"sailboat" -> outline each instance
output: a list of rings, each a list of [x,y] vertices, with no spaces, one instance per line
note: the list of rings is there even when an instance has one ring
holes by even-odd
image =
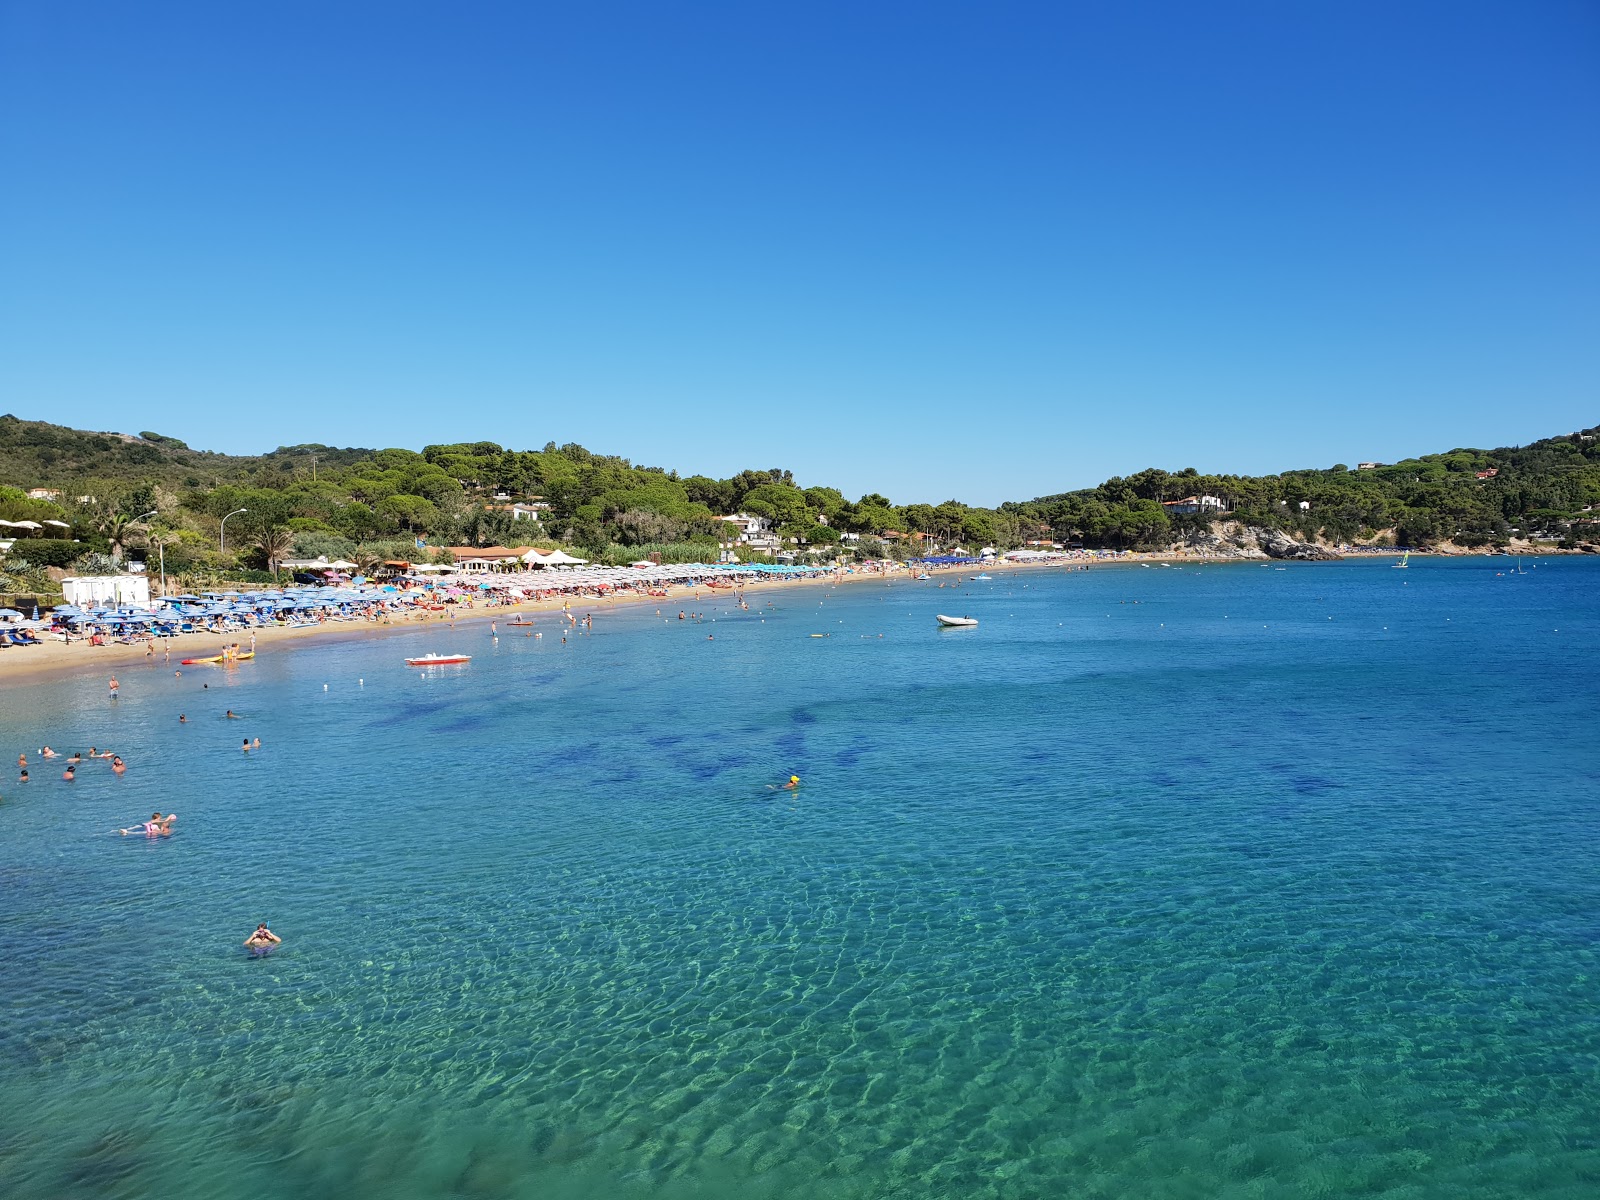
[[[1395,569],[1404,569],[1408,567],[1409,549],[1403,552],[1401,560],[1391,566]]]

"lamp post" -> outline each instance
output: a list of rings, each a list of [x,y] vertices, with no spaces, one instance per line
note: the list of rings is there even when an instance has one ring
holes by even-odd
[[[241,508],[233,511],[225,515],[222,519],[219,531],[219,554],[225,553],[225,530],[226,520],[232,516],[241,514],[249,511],[245,508]]]
[[[136,526],[147,518],[156,515],[158,510],[151,510],[133,518],[129,523],[130,526]]]

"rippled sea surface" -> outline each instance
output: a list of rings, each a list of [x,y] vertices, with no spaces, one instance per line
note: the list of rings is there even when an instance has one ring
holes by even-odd
[[[1033,571],[955,587],[867,584],[752,592],[749,614],[704,597],[705,621],[603,610],[588,635],[472,625],[269,651],[236,669],[129,668],[113,705],[102,674],[0,689],[0,754],[31,753],[33,782],[0,774],[0,1188],[5,1197],[497,1198],[1572,1197],[1600,1195],[1600,561],[1438,561]],[[93,762],[70,785],[36,763],[40,744],[112,747],[130,761],[124,778]],[[170,841],[114,835],[155,808],[181,814]],[[239,943],[264,918],[286,940],[271,958],[249,961]],[[473,653],[470,667],[417,672],[400,659],[432,649]],[[935,611],[978,616],[977,630],[938,631]]]

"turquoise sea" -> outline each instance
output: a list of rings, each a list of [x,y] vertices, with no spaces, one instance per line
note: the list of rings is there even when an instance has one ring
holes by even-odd
[[[1323,1197],[1592,1199],[1600,1177],[1600,561],[1420,560],[1401,572],[1382,562],[1017,571],[956,589],[906,582],[753,591],[748,614],[703,598],[704,622],[617,609],[564,642],[551,616],[538,639],[485,623],[271,650],[237,669],[132,667],[112,704],[101,672],[0,690],[0,1194],[12,1199],[727,1198]],[[125,778],[88,762],[71,785],[36,764],[40,744],[112,747],[131,764]],[[156,808],[181,814],[170,841],[113,835]],[[400,659],[432,649],[473,653],[469,667],[418,673]],[[271,958],[249,961],[239,943],[264,918],[286,941]],[[978,616],[977,630],[936,630],[939,611]],[[22,787],[11,764],[24,748],[36,767]]]

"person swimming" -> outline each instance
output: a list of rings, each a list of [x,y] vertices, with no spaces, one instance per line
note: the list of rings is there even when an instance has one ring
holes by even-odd
[[[111,764],[113,772],[119,776],[125,773],[126,766],[120,756],[113,755],[111,758]]]
[[[248,949],[253,957],[263,957],[275,947],[282,943],[282,939],[268,928],[267,924],[263,922],[258,924],[256,928],[243,943],[244,947]]]
[[[73,781],[75,778],[75,767],[69,763],[62,775],[63,781]]]
[[[186,714],[180,713],[180,714],[178,719],[180,723],[187,723],[187,719]]]
[[[41,747],[40,751],[40,755],[45,758],[50,758],[57,757],[57,753],[47,745]]]
[[[144,833],[147,837],[170,836],[172,831],[171,826],[177,815],[175,812],[164,817],[158,810],[152,814],[150,820],[130,828],[119,829],[119,833],[124,836],[136,833]]]
[[[81,763],[82,757],[80,753],[74,752],[66,761],[70,766],[75,766]]]
[[[227,719],[243,719],[239,714],[235,714],[231,709],[228,709],[225,715]]]

